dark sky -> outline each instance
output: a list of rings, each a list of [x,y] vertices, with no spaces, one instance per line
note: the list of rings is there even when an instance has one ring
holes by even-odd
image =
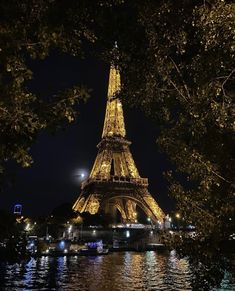
[[[96,146],[101,138],[102,128],[104,119],[108,80],[109,67],[103,63],[93,59],[83,60],[73,57],[55,53],[43,61],[35,61],[30,64],[34,74],[34,79],[30,82],[29,86],[32,91],[43,96],[49,96],[59,91],[78,84],[83,84],[92,89],[91,97],[87,103],[80,108],[80,116],[77,122],[69,126],[65,129],[53,135],[42,133],[32,148],[34,163],[31,168],[23,169],[13,163],[8,164],[8,170],[14,177],[12,185],[8,184],[0,199],[0,207],[12,211],[15,203],[22,203],[24,215],[41,215],[49,214],[56,207],[65,202],[75,202],[80,190],[80,184],[74,176],[78,171],[89,173],[93,164],[97,151]],[[166,192],[166,184],[161,173],[171,166],[164,155],[159,153],[157,146],[155,142],[159,132],[156,124],[149,120],[138,110],[124,108],[125,120],[128,140],[132,141],[131,151],[141,176],[149,178],[149,191],[166,213],[172,209],[172,203]]]

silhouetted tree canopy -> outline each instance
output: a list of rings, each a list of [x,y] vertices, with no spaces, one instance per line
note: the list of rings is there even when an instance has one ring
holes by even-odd
[[[52,210],[51,215],[53,218],[54,219],[65,223],[68,220],[73,218],[77,216],[73,210],[72,209],[72,204],[70,203],[63,203]]]
[[[94,215],[92,215],[89,213],[82,213],[80,214],[82,218],[84,227],[85,226],[92,226],[97,225],[105,227],[111,226],[110,225],[113,221],[112,222],[112,217],[108,214],[107,214],[102,211],[101,212]]]

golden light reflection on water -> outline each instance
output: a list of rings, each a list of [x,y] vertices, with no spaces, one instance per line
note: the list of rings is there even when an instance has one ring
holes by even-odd
[[[181,291],[192,290],[190,285],[191,279],[191,275],[189,266],[186,260],[179,260],[176,256],[175,252],[163,255],[152,252],[135,253],[133,252],[124,252],[122,253],[112,253],[106,256],[92,257],[46,257],[35,259],[31,259],[28,263],[11,265],[4,264],[0,264],[0,290],[12,290],[16,291],[21,290],[74,290],[85,291],[89,290],[93,291],[140,290],[168,290]],[[225,290],[233,290],[231,289],[222,289]]]

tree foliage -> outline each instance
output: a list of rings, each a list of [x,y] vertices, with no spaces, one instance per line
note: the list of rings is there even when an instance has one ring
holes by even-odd
[[[69,27],[70,16],[73,11],[71,7],[67,7],[67,11],[63,10],[66,6],[65,1],[61,1],[58,5],[53,1],[16,1],[0,1],[1,20],[0,25],[0,61],[1,65],[0,78],[0,123],[1,127],[0,136],[0,147],[1,173],[3,170],[3,161],[11,159],[15,160],[23,166],[28,167],[32,162],[32,158],[29,153],[30,148],[40,131],[49,128],[54,128],[67,122],[72,122],[77,116],[77,105],[88,97],[88,92],[80,86],[69,88],[64,92],[59,92],[48,100],[48,96],[38,97],[30,91],[28,87],[29,80],[33,78],[33,73],[29,68],[28,63],[30,59],[38,58],[42,59],[48,56],[52,49],[58,48],[61,51],[69,53],[73,55],[81,56],[82,52],[81,44],[83,40],[87,39],[92,40],[92,35],[90,34],[86,24],[88,15],[85,10],[73,17],[74,29],[70,30]]]
[[[157,141],[160,148],[165,151],[177,167],[177,171],[185,174],[186,181],[191,182],[186,186],[179,181],[175,181],[172,173],[168,173],[172,182],[170,192],[177,200],[179,209],[185,219],[197,225],[198,233],[208,237],[213,233],[224,238],[228,236],[234,211],[233,151],[234,145],[234,106],[233,102],[234,92],[233,82],[235,78],[234,59],[235,50],[234,45],[235,32],[234,28],[235,12],[234,4],[223,1],[197,1],[193,3],[189,1],[159,1],[158,5],[153,1],[147,1],[148,5],[139,4],[139,20],[144,29],[144,38],[147,43],[147,48],[138,55],[125,64],[124,89],[127,93],[127,102],[140,106],[162,126],[161,134]]]
[[[9,238],[13,235],[17,235],[18,232],[15,221],[15,217],[11,214],[1,209],[0,210],[0,240],[2,241],[7,238]]]
[[[235,49],[234,45],[235,35],[235,5],[229,1],[157,1],[151,1],[139,2],[134,4],[136,11],[140,34],[136,37],[129,33],[131,45],[122,43],[122,68],[124,81],[122,93],[127,103],[142,108],[161,128],[161,133],[157,141],[159,148],[167,154],[180,174],[180,178],[174,171],[169,171],[166,175],[170,183],[169,192],[176,200],[178,209],[186,223],[195,224],[197,231],[197,236],[188,243],[188,238],[182,241],[178,248],[184,255],[189,253],[198,267],[203,260],[207,267],[217,260],[224,242],[228,240],[235,229],[234,224],[235,203],[234,188],[234,159],[233,155],[234,143],[234,81],[235,77],[234,60]]]

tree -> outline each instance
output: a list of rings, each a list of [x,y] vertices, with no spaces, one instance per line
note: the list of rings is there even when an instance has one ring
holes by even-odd
[[[234,138],[234,106],[233,101],[235,72],[234,68],[235,6],[231,1],[157,1],[138,1],[134,4],[138,22],[137,26],[139,32],[138,36],[128,32],[129,38],[128,43],[122,42],[122,54],[121,67],[123,72],[123,90],[120,95],[125,96],[125,100],[128,104],[140,107],[161,127],[161,133],[157,141],[159,148],[166,153],[174,164],[180,176],[172,170],[166,173],[170,183],[169,193],[177,200],[177,208],[187,223],[195,224],[197,231],[197,237],[190,241],[187,237],[178,248],[184,254],[190,255],[197,268],[203,260],[205,270],[211,262],[217,260],[223,243],[228,240],[234,229],[234,218],[235,208],[233,170],[234,162],[233,158]]]
[[[84,0],[78,1],[30,0],[15,0],[8,2],[0,0],[1,21],[0,26],[0,60],[1,64],[0,79],[0,127],[0,181],[3,177],[5,162],[12,159],[24,167],[28,167],[34,162],[29,150],[40,132],[44,130],[54,130],[59,129],[67,124],[75,121],[78,116],[80,103],[87,100],[89,93],[87,89],[80,85],[73,88],[69,88],[63,92],[55,92],[54,96],[37,96],[29,90],[29,82],[33,77],[33,73],[29,68],[29,60],[46,58],[54,50],[83,58],[97,39],[95,32],[96,24],[102,23],[103,10],[121,4],[123,0],[101,1],[88,1]]]
[[[11,214],[5,211],[0,209],[0,240],[3,240],[12,236],[16,236],[20,230],[17,227],[14,215]]]
[[[56,221],[61,223],[65,223],[69,220],[74,218],[78,216],[77,215],[72,209],[72,204],[70,203],[64,203],[60,205],[53,209],[52,214],[51,212],[51,217],[53,217],[53,220],[57,220]]]
[[[97,214],[93,215],[87,212],[83,213],[80,214],[81,218],[82,218],[83,222],[82,222],[84,226],[97,225],[105,227],[111,226],[109,225],[113,223],[113,218],[108,214],[107,214],[103,211]]]
[[[86,101],[89,92],[80,86],[69,88],[64,92],[56,92],[55,96],[50,98],[47,96],[37,96],[31,92],[28,87],[28,81],[33,77],[33,73],[28,67],[28,60],[38,58],[42,59],[48,56],[51,51],[56,48],[61,51],[69,53],[80,57],[83,53],[82,42],[86,40],[92,41],[92,34],[89,30],[88,26],[89,18],[88,8],[80,9],[73,18],[73,29],[70,29],[70,20],[73,7],[64,1],[57,3],[54,1],[19,1],[15,0],[10,2],[0,1],[1,18],[0,29],[0,60],[1,64],[0,79],[0,123],[1,127],[0,134],[0,175],[4,170],[4,161],[12,159],[18,162],[24,167],[30,166],[33,161],[29,151],[31,146],[41,131],[47,129],[55,129],[73,121],[77,118],[78,112],[78,104],[82,101]]]

